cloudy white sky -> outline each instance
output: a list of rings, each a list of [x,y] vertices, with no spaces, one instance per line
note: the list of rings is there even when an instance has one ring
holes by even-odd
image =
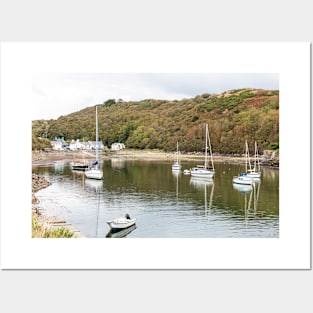
[[[33,101],[32,120],[39,119],[55,119],[62,115],[69,114],[80,110],[86,107],[101,103],[109,99],[122,99],[125,101],[149,99],[149,98],[170,100],[177,99],[190,98],[205,93],[220,93],[227,90],[243,88],[279,89],[279,79],[278,74],[253,73],[237,74],[207,74],[203,73],[197,74],[188,73],[184,74],[156,73],[127,73],[123,74],[115,73],[91,73],[87,74],[81,73],[42,73],[38,74],[33,74],[32,86],[33,90]]]

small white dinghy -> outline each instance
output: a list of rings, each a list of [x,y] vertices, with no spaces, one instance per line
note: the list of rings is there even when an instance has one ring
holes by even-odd
[[[126,213],[125,217],[118,218],[107,222],[112,232],[122,230],[132,226],[136,223],[136,219],[131,219],[129,215],[127,214]]]

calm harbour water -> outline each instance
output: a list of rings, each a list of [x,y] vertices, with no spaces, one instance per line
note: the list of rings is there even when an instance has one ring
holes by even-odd
[[[243,237],[248,238],[279,238],[279,169],[262,168],[262,179],[253,186],[234,186],[231,178],[243,170],[243,166],[218,163],[214,165],[216,173],[214,179],[210,181],[195,179],[182,173],[174,174],[171,169],[172,162],[164,161],[133,161],[118,159],[103,161],[104,178],[101,182],[84,178],[83,172],[73,172],[68,161],[58,161],[50,165],[33,167],[33,172],[43,176],[53,183],[47,188],[40,190],[37,194],[41,207],[45,209],[46,214],[61,217],[78,229],[87,237],[106,237],[109,233],[109,227],[106,222],[111,219],[124,216],[127,212],[133,218],[137,219],[136,227],[130,230],[126,237],[155,238],[198,238],[202,237],[213,238]],[[183,168],[189,168],[197,164],[197,162],[182,162]]]

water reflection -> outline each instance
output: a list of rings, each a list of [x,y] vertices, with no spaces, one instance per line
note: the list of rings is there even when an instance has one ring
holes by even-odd
[[[262,178],[265,179],[273,181],[277,180],[279,176],[279,171],[276,169],[267,168],[263,168],[262,173]]]
[[[193,177],[193,175],[190,179],[190,185],[198,189],[202,190],[206,189],[207,186],[214,185],[214,180],[211,178],[205,178]]]
[[[251,185],[243,185],[233,184],[233,188],[239,192],[240,193],[244,195],[244,207],[243,207],[245,214],[245,218],[246,222],[249,217],[249,216],[256,217],[257,213],[257,209],[259,197],[260,192],[261,182],[262,181],[258,180]]]
[[[64,173],[65,163],[65,161],[61,160],[63,161],[56,161],[54,164],[54,172],[57,173],[62,173],[60,174]]]
[[[111,165],[112,169],[116,169],[119,170],[125,168],[125,159],[119,158],[112,158],[111,161]]]
[[[261,180],[262,184],[256,182],[254,186],[237,186],[231,184],[231,177],[237,173],[237,167],[231,165],[217,164],[216,177],[212,179],[203,179],[184,175],[183,171],[173,172],[169,169],[170,162],[156,161],[147,162],[122,160],[113,161],[104,159],[103,165],[105,174],[103,180],[91,180],[86,178],[82,172],[72,172],[70,165],[63,162],[39,167],[33,167],[33,172],[43,175],[53,183],[50,187],[40,190],[37,194],[43,209],[48,211],[48,215],[59,216],[71,223],[87,237],[110,237],[109,228],[105,226],[107,221],[126,212],[124,207],[141,222],[135,231],[128,229],[124,237],[157,238],[175,237],[179,238],[222,237],[278,237],[279,223],[279,171],[270,169],[265,171]],[[125,165],[125,170],[114,170],[120,168]],[[123,237],[123,233],[115,235]]]
[[[212,208],[213,203],[214,187],[214,180],[211,178],[203,178],[191,177],[190,181],[190,185],[200,190],[204,190],[204,197],[205,213],[209,215]],[[211,187],[209,202],[209,204],[208,205],[207,198],[207,191],[208,187]]]
[[[103,181],[101,180],[97,180],[85,178],[85,176],[83,176],[82,180],[83,190],[85,190],[87,194],[91,192],[95,195],[93,197],[94,201],[93,205],[91,206],[95,208],[95,212],[94,216],[96,220],[95,223],[95,237],[98,237],[99,223],[101,224],[101,222],[99,222],[100,218],[101,204],[101,200],[103,185]]]
[[[234,183],[233,184],[233,188],[243,194],[245,194],[251,192],[253,189],[252,185],[242,185]]]
[[[85,186],[92,190],[96,192],[99,192],[100,194],[100,191],[103,187],[103,181],[101,180],[87,179],[89,178],[84,179],[83,177],[83,181],[85,182]]]
[[[124,229],[120,231],[115,232],[109,231],[106,236],[106,238],[121,238],[125,237],[129,234],[134,230],[136,229],[136,225],[134,225],[126,229]]]
[[[261,181],[257,182],[259,183],[254,184],[253,188],[254,196],[254,215],[256,215],[257,208],[259,199],[260,189],[261,185]]]
[[[179,179],[181,175],[181,171],[172,171],[173,176],[175,177],[176,185],[176,204],[178,204],[178,200],[179,188]]]
[[[172,171],[172,173],[174,177],[178,177],[181,176],[181,171]]]

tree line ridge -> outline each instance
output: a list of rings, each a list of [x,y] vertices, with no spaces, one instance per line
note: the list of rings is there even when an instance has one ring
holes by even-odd
[[[146,99],[139,101],[124,101],[120,99],[109,99],[98,105],[99,136],[106,147],[115,142],[124,142],[127,148],[142,149],[160,149],[166,151],[174,151],[178,140],[180,151],[188,152],[203,151],[204,145],[205,130],[204,125],[208,123],[213,153],[236,154],[244,152],[244,141],[247,140],[251,144],[251,150],[256,140],[260,151],[279,148],[279,91],[248,88],[226,91],[220,94],[213,94],[205,93],[192,98],[177,100]],[[64,137],[69,143],[72,139],[89,140],[95,140],[95,105],[52,120],[36,120],[32,122],[33,140],[33,149],[39,140],[47,143],[43,138],[52,140],[56,137]]]

